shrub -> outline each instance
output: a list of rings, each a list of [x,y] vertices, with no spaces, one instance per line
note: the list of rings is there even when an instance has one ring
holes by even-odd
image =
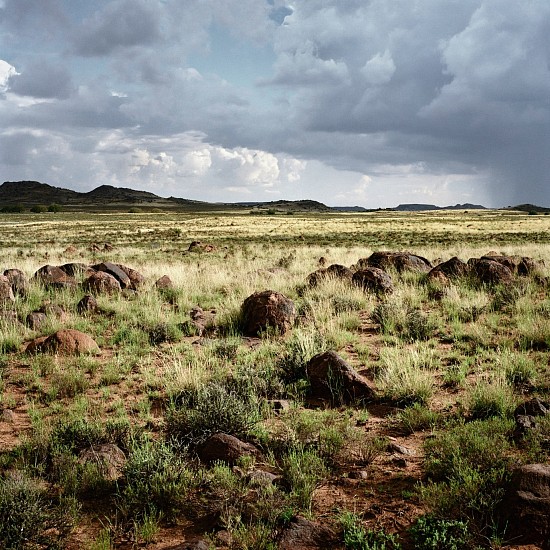
[[[55,204],[50,204],[47,209],[49,211],[47,212],[57,213],[61,211],[62,211],[62,207],[60,205],[53,203]]]
[[[362,526],[360,518],[356,514],[349,512],[344,512],[340,518],[340,522],[343,528],[343,542],[347,550],[400,550],[401,546],[396,535],[388,534],[383,531],[377,531],[367,530]]]
[[[446,550],[467,550],[472,548],[471,533],[470,535],[468,525],[465,521],[455,520],[444,520],[431,515],[425,515],[418,518],[410,530],[411,536],[417,550],[439,550],[444,548]]]
[[[36,548],[55,548],[69,533],[74,523],[74,511],[68,501],[55,504],[46,494],[46,490],[23,472],[13,472],[6,477],[0,480],[0,542],[3,549],[8,550],[18,550]]]
[[[31,207],[30,211],[33,213],[43,213],[47,212],[47,207],[43,205],[35,205]]]
[[[508,417],[512,414],[515,404],[514,396],[507,382],[502,378],[497,378],[489,382],[479,382],[473,389],[470,395],[470,413],[473,419],[487,419],[493,417]]]
[[[406,408],[395,415],[395,419],[404,432],[408,434],[428,429],[433,429],[437,425],[439,418],[438,413],[432,411],[427,407],[418,403],[416,403],[411,406]]]

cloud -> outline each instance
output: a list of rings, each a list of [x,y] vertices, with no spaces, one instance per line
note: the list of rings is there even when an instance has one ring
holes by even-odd
[[[18,95],[34,97],[35,98],[53,98],[64,99],[70,96],[74,89],[72,83],[70,74],[66,68],[61,66],[51,64],[48,60],[42,60],[33,61],[19,73],[12,72],[9,79],[9,87],[10,91]]]

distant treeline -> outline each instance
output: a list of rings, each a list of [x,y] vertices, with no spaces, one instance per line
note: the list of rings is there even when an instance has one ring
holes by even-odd
[[[49,206],[43,205],[33,205],[32,207],[28,208],[21,204],[17,204],[15,205],[8,205],[1,208],[0,212],[5,213],[23,213],[27,211],[34,213],[59,212],[63,209],[59,204],[50,204]]]

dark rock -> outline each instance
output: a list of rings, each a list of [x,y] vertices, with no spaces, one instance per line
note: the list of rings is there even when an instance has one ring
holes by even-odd
[[[508,267],[492,259],[487,258],[483,259],[472,258],[468,260],[468,264],[479,283],[489,285],[509,284],[513,279],[513,273]]]
[[[345,266],[338,264],[333,264],[325,269],[320,269],[310,274],[305,281],[312,287],[317,286],[321,281],[329,279],[339,279],[352,282],[353,271]]]
[[[61,270],[69,276],[72,277],[82,276],[87,277],[96,271],[92,267],[86,264],[73,262],[74,263],[68,263],[58,266]]]
[[[390,442],[387,447],[388,451],[407,456],[414,456],[415,454],[414,450],[408,448],[398,444],[394,442]]]
[[[405,251],[401,252],[378,251],[373,253],[368,259],[360,259],[357,265],[357,269],[364,269],[367,267],[375,267],[384,270],[392,268],[400,273],[404,271],[425,272],[429,272],[433,267],[430,261],[420,256]]]
[[[318,265],[323,268],[324,267],[326,266],[327,261],[325,257],[320,257],[318,261]]]
[[[470,266],[466,263],[461,260],[457,257],[453,257],[445,262],[439,264],[431,270],[428,275],[431,277],[434,277],[436,273],[441,273],[445,275],[448,279],[453,280],[459,279],[468,276],[470,271]]]
[[[99,348],[96,342],[88,335],[73,329],[63,329],[47,337],[41,337],[34,340],[29,343],[26,348],[26,353],[38,353],[45,352],[58,353],[64,355],[69,355],[89,353],[99,353]]]
[[[124,467],[126,463],[126,457],[123,451],[117,445],[110,443],[92,445],[92,446],[82,451],[79,455],[79,462],[82,464],[93,464],[97,466],[104,479],[111,481],[115,481],[122,477]]]
[[[486,260],[495,261],[500,264],[506,267],[513,273],[517,273],[517,268],[521,260],[522,259],[518,257],[508,256],[497,254],[483,256],[479,259]]]
[[[0,274],[0,308],[4,307],[7,305],[12,305],[15,301],[14,295],[10,281],[6,276]]]
[[[126,273],[116,264],[109,262],[104,262],[99,264],[92,266],[92,268],[99,272],[104,272],[110,274],[119,282],[121,289],[130,288],[132,284],[130,279]]]
[[[366,291],[378,294],[388,294],[392,293],[394,289],[393,282],[389,274],[381,269],[374,267],[365,267],[365,268],[354,273],[352,280],[352,282]]]
[[[87,278],[83,283],[83,287],[85,290],[94,294],[110,294],[120,292],[121,288],[119,281],[112,275],[106,272],[98,271]]]
[[[508,539],[514,540],[514,544],[545,543],[547,549],[550,539],[550,465],[544,464],[532,464],[519,467],[513,472],[511,481],[502,503],[502,511],[504,518],[508,525],[506,534]]]
[[[158,289],[162,290],[173,289],[174,285],[170,278],[166,275],[164,275],[155,282],[155,287]]]
[[[3,274],[8,279],[14,294],[15,295],[25,296],[27,292],[28,288],[28,281],[26,276],[21,270],[17,269],[6,269]]]
[[[544,261],[538,261],[528,257],[523,257],[520,261],[517,266],[517,271],[518,275],[523,276],[527,276],[535,274],[539,274],[542,270],[544,266]]]
[[[26,324],[30,329],[35,330],[39,330],[44,323],[47,319],[47,314],[40,312],[32,312],[27,315],[26,320]]]
[[[50,265],[46,265],[42,267],[34,274],[33,279],[38,281],[47,288],[74,288],[76,285],[76,281],[73,277],[68,275],[59,267]]]
[[[306,283],[312,288],[317,286],[328,278],[327,269],[321,268],[309,274],[306,279]]]
[[[367,380],[360,375],[345,361],[333,351],[328,351],[315,356],[306,364],[306,371],[310,384],[311,395],[315,398],[329,400],[338,404],[342,402],[352,402],[358,400],[371,400],[376,395]]]
[[[240,440],[234,436],[222,433],[217,433],[208,438],[197,450],[197,454],[202,461],[206,463],[210,463],[216,461],[222,461],[232,465],[241,457],[246,455],[259,456],[260,452],[255,446]]]
[[[514,418],[521,415],[538,416],[544,416],[550,413],[550,403],[543,401],[538,398],[534,398],[517,406],[514,412]]]
[[[86,295],[77,303],[77,310],[79,314],[94,313],[98,311],[99,307],[97,301],[95,297],[91,295]]]
[[[293,326],[296,318],[296,309],[293,301],[282,294],[271,290],[258,292],[246,298],[241,307],[241,311],[243,322],[244,333],[253,336],[269,328],[277,329],[282,335]]]
[[[194,241],[189,245],[188,250],[190,252],[212,252],[217,250],[216,246],[211,244],[205,243],[203,243],[199,241]]]
[[[66,320],[67,316],[65,309],[61,306],[56,304],[48,303],[44,303],[37,311],[38,313],[42,313],[48,316],[55,317],[62,322]]]
[[[255,470],[250,473],[247,477],[247,481],[252,485],[258,487],[266,487],[272,485],[282,477],[267,471],[261,470]]]
[[[285,530],[280,538],[278,546],[279,550],[307,550],[334,549],[339,547],[337,534],[331,529],[319,523],[308,520],[302,517],[297,517]]]
[[[216,314],[216,310],[204,311],[201,307],[197,306],[190,311],[191,324],[195,327],[198,336],[202,336],[206,333],[211,333],[215,330],[216,326],[215,320]]]

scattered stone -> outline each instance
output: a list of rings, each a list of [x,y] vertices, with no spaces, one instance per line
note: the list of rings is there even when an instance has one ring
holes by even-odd
[[[390,442],[387,447],[388,451],[403,455],[409,456],[413,456],[416,454],[414,450],[405,447],[398,444],[394,442]]]
[[[325,257],[320,257],[318,261],[318,265],[321,267],[325,267],[327,261]]]
[[[282,477],[270,472],[262,470],[255,470],[248,475],[247,480],[251,485],[258,487],[267,487],[273,484]]]
[[[305,281],[312,287],[317,286],[321,281],[332,278],[345,280],[351,282],[353,274],[353,271],[343,265],[337,264],[333,264],[325,269],[320,269],[310,274]]]
[[[173,289],[174,285],[172,281],[169,276],[165,275],[164,275],[155,282],[155,287],[160,290],[164,290]]]
[[[100,252],[101,250],[100,246],[98,244],[94,243],[92,243],[89,248],[88,250],[92,252]]]
[[[212,252],[217,250],[216,246],[211,244],[205,243],[200,242],[202,241],[194,241],[189,245],[188,250],[190,252]]]
[[[205,311],[200,307],[196,305],[190,312],[191,323],[196,330],[199,337],[203,336],[206,333],[210,333],[215,331],[216,326],[215,322],[216,312],[215,308],[209,311]]]
[[[354,479],[365,480],[369,478],[369,475],[367,471],[363,470],[358,470],[360,471],[351,471],[348,475],[349,479]]]
[[[0,308],[4,307],[7,305],[12,305],[15,301],[14,295],[10,281],[7,276],[0,275]]]
[[[468,265],[470,266],[478,281],[483,284],[492,285],[509,284],[513,279],[513,273],[507,266],[492,259],[484,258],[482,259],[472,258],[468,260]]]
[[[352,279],[353,283],[360,287],[365,291],[369,292],[373,292],[377,294],[388,294],[392,293],[394,289],[393,282],[390,275],[381,269],[374,267],[365,267],[365,268],[354,273]]]
[[[67,314],[64,308],[60,305],[54,304],[47,302],[42,305],[37,311],[38,313],[42,313],[48,316],[52,316],[57,318],[58,320],[62,322],[66,321]]]
[[[296,517],[285,530],[280,539],[278,546],[279,550],[308,550],[331,549],[337,548],[339,542],[336,533],[329,528],[319,523],[308,520],[302,517]]]
[[[47,288],[55,288],[59,289],[66,288],[74,288],[76,285],[76,281],[73,277],[68,275],[59,267],[50,265],[46,265],[42,267],[34,274],[33,279],[38,281]]]
[[[104,478],[109,481],[115,481],[122,477],[124,467],[126,463],[126,457],[123,451],[117,445],[109,443],[90,446],[79,454],[79,462],[82,464],[95,464]]]
[[[25,322],[27,326],[32,330],[39,330],[44,323],[47,319],[47,315],[42,312],[32,312],[27,315]]]
[[[113,250],[114,250],[114,246],[111,243],[107,242],[108,243],[104,243],[103,250],[104,251],[109,252]]]
[[[83,287],[85,290],[94,294],[110,294],[120,292],[121,288],[119,281],[112,275],[103,271],[99,271],[89,276],[83,283]]]
[[[257,292],[245,299],[241,307],[241,311],[243,322],[244,333],[253,336],[269,328],[277,329],[282,335],[293,326],[296,318],[296,309],[293,301],[282,294],[271,290],[265,290],[267,291]]]
[[[63,329],[47,337],[40,337],[30,342],[27,346],[25,351],[28,353],[37,353],[48,352],[69,355],[91,353],[99,353],[99,348],[96,342],[89,335],[73,329]]]
[[[69,245],[63,252],[64,255],[73,255],[77,253],[77,249],[75,246],[71,245]]]
[[[550,464],[528,464],[514,470],[510,484],[502,503],[502,512],[507,523],[507,538],[517,544],[549,542],[550,538]]]
[[[517,271],[518,275],[523,276],[527,276],[535,274],[540,274],[545,265],[543,261],[538,261],[528,257],[523,257],[520,261],[517,266]]]
[[[116,264],[109,262],[104,262],[91,267],[98,272],[103,272],[107,273],[111,275],[118,281],[121,288],[123,289],[130,288],[132,283],[130,279],[126,273]]]
[[[17,269],[6,269],[3,274],[8,279],[14,294],[15,295],[25,296],[27,292],[28,288],[28,281],[26,276],[21,270]]]
[[[342,402],[353,402],[357,400],[371,400],[376,395],[367,380],[360,375],[343,359],[332,350],[315,355],[306,365],[306,371],[310,384],[310,390],[313,398],[326,399],[338,404]]]
[[[166,550],[210,550],[211,547],[208,543],[201,539],[190,541],[167,548]]]
[[[234,436],[222,433],[217,433],[208,438],[198,449],[197,453],[200,459],[207,464],[218,460],[234,465],[239,458],[243,456],[259,456],[260,452],[255,446],[240,440]]]
[[[420,256],[407,252],[394,252],[381,251],[373,253],[369,258],[358,260],[357,269],[364,269],[367,267],[373,267],[385,270],[392,268],[400,273],[404,271],[425,272],[429,272],[433,267],[430,261]]]
[[[514,412],[514,417],[516,423],[513,436],[517,439],[524,437],[529,432],[537,429],[538,427],[537,417],[545,416],[550,413],[550,404],[541,400],[538,398],[534,398],[517,406]]]
[[[88,294],[83,297],[77,304],[77,310],[79,314],[94,313],[99,312],[99,307],[96,298],[93,296]]]

